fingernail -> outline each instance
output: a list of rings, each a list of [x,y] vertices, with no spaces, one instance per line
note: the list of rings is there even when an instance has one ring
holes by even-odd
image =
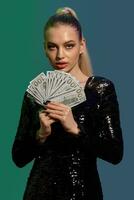
[[[51,102],[49,101],[47,101],[42,104],[46,105]]]

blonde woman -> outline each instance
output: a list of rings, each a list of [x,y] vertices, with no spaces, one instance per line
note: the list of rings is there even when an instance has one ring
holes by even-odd
[[[26,92],[24,97],[20,119],[12,151],[13,160],[18,167],[23,167],[34,159],[34,163],[29,177],[23,199],[24,200],[103,200],[103,195],[101,185],[97,169],[97,158],[100,158],[111,163],[116,164],[121,161],[123,153],[123,145],[119,114],[119,108],[114,85],[111,81],[106,78],[93,75],[91,65],[82,31],[81,26],[75,13],[72,9],[66,7],[58,9],[55,15],[49,18],[44,29],[44,46],[45,52],[53,68],[59,70],[69,73],[77,79],[84,88],[86,96],[86,101],[72,108],[59,102],[49,102],[44,106],[40,113],[40,106],[30,98]]]

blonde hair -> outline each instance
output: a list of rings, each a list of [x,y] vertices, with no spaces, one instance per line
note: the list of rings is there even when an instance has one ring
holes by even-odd
[[[91,66],[91,61],[88,51],[87,47],[85,44],[85,48],[82,54],[80,54],[79,62],[79,66],[82,72],[87,76],[91,76],[93,75],[92,64]],[[75,11],[72,9],[68,7],[61,7],[63,8],[59,8],[56,10],[56,14],[63,15],[61,14],[65,14],[70,15],[74,17],[79,21],[78,17]],[[82,35],[82,39],[84,39],[85,41],[83,34]]]

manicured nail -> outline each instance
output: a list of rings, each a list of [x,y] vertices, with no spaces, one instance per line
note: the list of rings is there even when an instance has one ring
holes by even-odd
[[[42,104],[46,105],[51,102],[49,101],[47,101]]]

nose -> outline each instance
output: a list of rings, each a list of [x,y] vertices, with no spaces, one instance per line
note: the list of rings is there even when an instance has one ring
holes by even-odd
[[[64,57],[64,50],[61,48],[59,48],[57,52],[56,59],[59,60],[63,59]]]

